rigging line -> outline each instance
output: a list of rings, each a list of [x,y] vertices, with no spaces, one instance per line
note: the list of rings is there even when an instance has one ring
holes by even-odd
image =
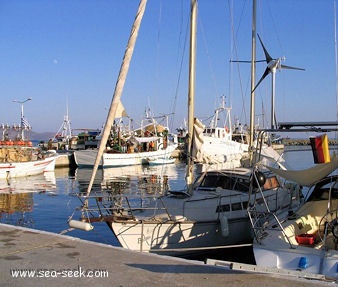
[[[161,94],[161,92],[159,88],[160,78],[160,73],[161,75],[160,68],[160,53],[161,47],[160,43],[161,35],[162,13],[162,1],[159,1],[159,9],[157,27],[156,47],[156,56],[155,81],[155,85],[153,85],[153,91],[154,89],[153,96],[152,94],[153,99],[151,102],[150,97],[150,96],[147,97],[148,103],[148,107],[152,112],[154,108],[154,107],[149,104],[154,101],[154,98],[157,99],[159,94]]]
[[[214,86],[216,95],[218,95],[220,94],[218,90],[217,92],[217,83],[215,74],[212,63],[208,47],[207,42],[206,35],[203,23],[200,16],[198,20],[201,28],[201,33],[203,37],[203,41],[205,52],[207,56],[208,64],[210,71],[211,76]]]
[[[236,43],[236,35],[234,25],[233,16],[233,12],[232,5],[230,6],[229,0],[228,0],[229,12],[230,13],[231,29],[233,41],[233,48],[232,46],[231,49],[234,48],[235,58],[238,59],[238,51]],[[243,88],[242,78],[239,66],[239,64],[237,61],[237,70],[240,83],[240,92],[242,100],[242,106],[240,118],[244,115],[244,122],[247,122],[247,120],[245,108],[245,98]],[[241,14],[243,15],[244,8],[243,6],[242,12]],[[232,51],[231,54],[232,56]]]
[[[178,95],[178,91],[181,77],[183,62],[186,48],[187,36],[188,27],[188,23],[187,23],[185,31],[186,31],[185,36],[183,42],[182,39],[183,31],[184,17],[182,16],[186,13],[183,13],[184,9],[183,1],[181,1],[181,5],[180,10],[181,10],[180,17],[179,16],[180,22],[179,27],[180,27],[178,40],[177,53],[176,52],[177,56],[176,62],[178,62],[179,67],[178,71],[179,70],[177,82],[174,95],[174,98],[171,104],[170,111],[173,114],[175,114]],[[169,126],[173,128],[174,117],[169,118]],[[183,51],[181,56],[180,58],[180,53],[182,42],[183,44]]]
[[[177,83],[176,87],[174,100],[172,108],[172,113],[175,114],[177,100],[178,96],[178,92],[180,84],[183,67],[184,59],[184,57],[186,53],[187,44],[189,37],[189,21],[187,21],[186,25],[186,29],[185,38],[183,42],[183,49],[181,58],[180,63],[179,71],[178,74]],[[182,34],[182,28],[180,31],[180,37]],[[173,122],[173,118],[170,119],[171,123]],[[181,23],[183,26],[183,21]],[[180,54],[178,53],[177,53],[178,55]]]
[[[232,66],[230,63],[229,68],[229,83],[228,88],[229,88],[228,92],[229,96],[229,101],[231,104],[232,100],[232,88],[231,84],[233,83],[233,75]],[[229,24],[229,32],[231,36],[232,34],[232,28],[233,20],[233,16],[231,12],[233,11],[233,1],[231,0],[231,4],[229,4],[229,0],[228,0],[228,4],[229,16],[230,23]],[[232,42],[232,38],[230,35],[229,44],[230,48],[229,50],[231,56]]]

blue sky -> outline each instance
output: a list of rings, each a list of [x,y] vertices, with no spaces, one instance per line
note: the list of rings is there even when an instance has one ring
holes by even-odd
[[[12,100],[33,99],[24,105],[24,114],[35,132],[57,131],[62,123],[68,105],[72,128],[100,128],[105,121],[133,21],[139,4],[139,0],[0,0],[0,91],[2,102],[0,106],[0,123],[20,123],[20,106]],[[276,73],[276,112],[278,121],[327,121],[336,120],[336,84],[334,30],[334,0],[257,0],[257,30],[272,57],[286,57],[285,65],[304,67],[306,71],[281,70]],[[122,101],[128,113],[137,124],[146,110],[149,106],[155,115],[175,112],[173,130],[181,125],[187,114],[188,45],[186,37],[188,26],[190,0],[148,0],[147,7],[141,26],[122,97]],[[222,95],[226,96],[227,103],[232,106],[232,118],[237,118],[243,123],[249,123],[250,64],[230,64],[230,59],[251,60],[251,0],[199,0],[195,114],[202,119],[212,115]],[[270,125],[271,78],[269,75],[256,91],[256,114],[265,114],[265,125]],[[265,63],[257,63],[257,82],[265,70]],[[263,50],[257,40],[257,59],[264,59]]]

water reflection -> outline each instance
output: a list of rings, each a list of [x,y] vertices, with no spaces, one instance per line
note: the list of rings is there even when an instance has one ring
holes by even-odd
[[[56,189],[56,181],[54,172],[48,172],[43,174],[34,176],[11,178],[0,179],[0,192],[3,193],[5,192],[8,193],[36,192],[53,191],[57,190]]]
[[[176,164],[170,164],[172,165],[152,166],[141,166],[143,165],[99,169],[95,176],[92,189],[94,191],[104,190],[127,194],[133,193],[162,194],[166,192],[170,188],[170,183],[173,181],[178,180],[179,176],[179,171]],[[92,172],[92,168],[78,168],[75,173],[75,177],[79,184],[79,192],[86,193]]]
[[[0,193],[0,222],[8,224],[22,226],[31,227],[32,223],[31,217],[26,215],[27,212],[31,212],[33,208],[33,193]]]
[[[49,172],[44,174],[33,176],[17,178],[0,179],[0,222],[13,225],[32,227],[33,225],[33,220],[30,214],[33,210],[34,205],[33,194],[36,193],[42,193],[55,194],[56,188],[56,181],[54,172]]]

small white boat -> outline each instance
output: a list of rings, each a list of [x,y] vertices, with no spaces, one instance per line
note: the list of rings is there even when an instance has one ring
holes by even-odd
[[[38,148],[26,146],[10,145],[12,146],[4,145],[3,142],[0,148],[0,178],[6,178],[21,177],[41,174],[50,171],[54,171],[56,158],[59,157],[55,151],[49,151],[45,152]]]

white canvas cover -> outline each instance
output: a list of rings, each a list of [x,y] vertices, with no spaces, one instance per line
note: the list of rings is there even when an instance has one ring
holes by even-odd
[[[297,183],[304,186],[310,186],[331,173],[338,168],[338,160],[336,159],[328,163],[318,164],[310,168],[302,170],[283,170],[267,166],[266,167],[273,172],[282,177],[286,179]]]
[[[201,149],[204,142],[203,137],[203,132],[205,128],[205,126],[196,118],[195,117],[194,124],[193,136],[192,145],[193,143],[192,150],[192,157],[195,161],[202,162],[203,162],[203,154]]]

